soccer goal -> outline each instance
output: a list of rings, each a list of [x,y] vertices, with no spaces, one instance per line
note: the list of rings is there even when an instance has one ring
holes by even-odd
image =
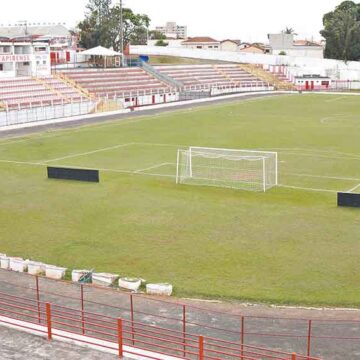
[[[266,191],[278,184],[278,157],[277,152],[269,152],[245,150],[196,147],[190,147],[187,149],[179,149],[177,156],[176,182],[179,184],[187,184],[225,187],[253,191]]]

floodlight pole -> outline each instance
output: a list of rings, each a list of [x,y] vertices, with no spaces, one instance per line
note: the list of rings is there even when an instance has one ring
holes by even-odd
[[[121,64],[122,62],[122,66],[124,66],[124,39],[123,18],[123,0],[119,0],[120,16],[120,51],[122,55],[121,60],[122,58]]]

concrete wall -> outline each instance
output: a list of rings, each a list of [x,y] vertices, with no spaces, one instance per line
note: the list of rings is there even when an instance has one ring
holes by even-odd
[[[282,50],[284,51],[285,51],[288,56],[293,57],[310,57],[314,58],[323,59],[324,57],[324,50],[322,47],[312,46],[292,46],[294,47],[287,49]],[[273,55],[280,55],[278,54],[282,51],[281,50],[273,50]]]
[[[178,48],[180,49],[142,46],[131,46],[131,54],[165,55],[169,56],[184,57],[209,60],[218,60],[239,63],[261,64],[274,65],[283,65],[290,66],[295,70],[299,70],[297,75],[310,74],[317,74],[329,76],[334,79],[353,80],[360,81],[360,62],[351,62],[345,63],[341,61],[329,59],[322,59],[303,57],[281,56],[265,54],[260,54],[236,52],[218,51]]]

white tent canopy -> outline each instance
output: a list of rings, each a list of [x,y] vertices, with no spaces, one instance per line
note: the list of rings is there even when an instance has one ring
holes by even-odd
[[[122,56],[122,54],[113,50],[111,50],[101,46],[97,46],[97,47],[90,49],[84,51],[80,53],[81,55],[96,56],[102,56],[106,57],[117,56]]]

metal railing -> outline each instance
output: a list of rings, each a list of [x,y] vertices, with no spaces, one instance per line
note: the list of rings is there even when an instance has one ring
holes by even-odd
[[[0,291],[0,314],[4,317],[0,318],[0,323],[10,324],[9,319],[15,319],[17,327],[35,331],[47,336],[48,340],[52,340],[54,336],[65,339],[113,350],[122,358],[126,353],[135,355],[142,351],[142,356],[154,359],[163,358],[163,355],[184,359],[214,360],[223,359],[259,360],[263,359],[284,360],[319,360],[312,357],[250,345],[239,342],[226,341],[211,337],[173,330],[169,328],[145,324],[137,321],[124,319],[120,316],[116,318],[97,313],[59,305],[53,302],[45,302],[21,296],[16,296]]]
[[[273,348],[278,350],[305,353],[307,357],[320,356],[331,359],[330,355],[336,353],[337,358],[355,357],[360,350],[360,320],[318,319],[241,315],[223,312],[192,305],[142,295],[116,291],[92,285],[80,285],[72,283],[51,280],[46,278],[0,270],[0,285],[1,291],[13,296],[26,297],[37,301],[50,302],[58,305],[70,307],[77,311],[86,311],[99,313],[104,318],[118,316],[120,313],[123,320],[150,326],[163,327],[169,330],[182,334],[181,336],[198,335],[218,339],[220,344],[228,342],[243,345],[252,345],[265,348]],[[4,296],[0,294],[0,299]]]
[[[146,62],[142,61],[140,61],[140,65],[144,70],[152,75],[159,80],[168,84],[172,87],[178,88],[182,88],[184,85],[183,83],[165,74],[160,72],[153,67],[153,66]]]
[[[84,97],[84,98],[77,97],[75,98],[70,98],[69,101],[59,100],[44,100],[32,101],[24,103],[19,102],[15,107],[5,102],[4,105],[3,111],[0,111],[0,127],[9,126],[41,121],[53,120],[63,118],[88,114],[96,111],[98,101],[92,101]]]

